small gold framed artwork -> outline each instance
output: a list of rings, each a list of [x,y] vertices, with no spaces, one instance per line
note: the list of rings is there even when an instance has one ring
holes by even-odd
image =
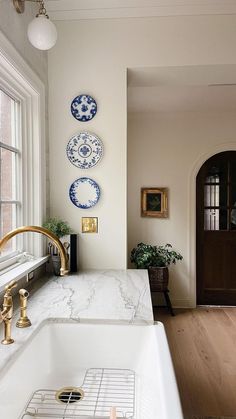
[[[82,217],[82,233],[97,233],[98,231],[98,218],[96,217]]]
[[[141,216],[144,217],[148,217],[167,218],[168,216],[168,189],[166,188],[155,188],[149,187],[151,188],[141,188]]]

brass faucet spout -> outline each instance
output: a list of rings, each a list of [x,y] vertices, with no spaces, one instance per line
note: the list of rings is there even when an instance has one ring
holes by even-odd
[[[61,262],[60,275],[63,276],[67,275],[69,273],[68,264],[68,257],[65,249],[58,237],[49,230],[43,227],[39,226],[22,226],[11,231],[1,238],[0,243],[0,250],[2,249],[11,238],[20,233],[29,232],[33,232],[40,233],[46,236],[52,240],[57,248],[61,257]]]

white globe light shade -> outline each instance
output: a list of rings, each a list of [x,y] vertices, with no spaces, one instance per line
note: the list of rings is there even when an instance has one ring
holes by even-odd
[[[36,48],[42,50],[48,50],[54,46],[57,40],[57,31],[54,23],[49,20],[45,15],[40,15],[36,17],[29,23],[27,32],[30,43]]]

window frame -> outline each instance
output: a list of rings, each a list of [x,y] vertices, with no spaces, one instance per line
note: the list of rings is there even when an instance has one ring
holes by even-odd
[[[3,34],[0,32],[0,88],[15,99],[19,101],[20,105],[19,118],[19,128],[20,136],[19,141],[22,148],[21,158],[22,162],[20,171],[21,175],[19,193],[22,198],[22,210],[18,225],[42,225],[46,210],[46,180],[45,135],[45,87],[43,83]],[[43,256],[43,239],[41,235],[28,233],[17,236],[20,247],[25,251],[30,253],[37,257]]]

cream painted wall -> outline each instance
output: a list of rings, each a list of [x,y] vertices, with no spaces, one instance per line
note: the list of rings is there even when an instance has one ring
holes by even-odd
[[[126,224],[127,193],[126,158],[127,131],[126,122],[127,117],[126,92],[126,68],[152,66],[173,66],[236,63],[235,47],[236,43],[236,16],[188,16],[182,17],[78,21],[56,22],[58,30],[58,43],[49,53],[49,74],[50,150],[50,204],[51,214],[60,216],[69,221],[76,232],[80,232],[81,216],[99,216],[99,234],[80,235],[80,267],[85,268],[125,268],[127,256],[126,243],[127,239]],[[105,151],[103,160],[98,166],[86,172],[78,169],[68,162],[65,152],[66,145],[70,137],[81,130],[95,132],[103,140]],[[80,210],[70,203],[68,196],[68,189],[71,183],[80,176],[91,176],[101,185],[102,195],[98,204],[91,210]],[[97,99],[99,109],[96,117],[90,123],[79,123],[70,114],[70,103],[74,96],[83,92],[90,94]],[[184,272],[176,291],[176,298],[185,298],[188,293],[189,282],[187,278],[188,256],[183,242],[179,240],[176,244],[185,254]],[[178,183],[173,190],[178,200],[176,204],[182,223],[178,227],[174,237],[183,236],[183,226],[186,221],[186,214],[182,212],[183,202],[178,193],[182,185]],[[181,165],[177,163],[168,173],[169,178],[177,178],[174,168]],[[173,219],[170,219],[166,234],[173,229]],[[187,146],[191,151],[192,145],[186,140]],[[158,179],[166,184],[168,179]],[[144,170],[140,167],[137,176]],[[173,144],[169,144],[170,152]]]
[[[29,42],[27,38],[27,28],[28,24],[35,16],[38,9],[37,5],[30,2],[26,2],[25,8],[25,12],[22,14],[18,14],[14,9],[12,0],[0,0],[0,7],[1,11],[0,16],[0,29],[8,39],[14,46],[18,51],[24,59],[31,67],[46,85],[47,83],[47,53],[38,50],[33,47]]]
[[[195,237],[195,180],[197,172],[203,162],[211,155],[226,149],[236,149],[236,112],[215,113],[209,112],[173,112],[148,114],[130,113],[128,121],[128,233],[129,241],[128,245],[129,251],[139,242],[144,241],[153,244],[160,244],[171,243],[185,258],[170,270],[170,288],[172,292],[172,299],[175,306],[187,307],[195,304],[194,276],[195,264],[195,243],[193,237]],[[140,216],[140,187],[169,187],[169,219],[144,218]],[[191,261],[191,252],[193,257]]]

